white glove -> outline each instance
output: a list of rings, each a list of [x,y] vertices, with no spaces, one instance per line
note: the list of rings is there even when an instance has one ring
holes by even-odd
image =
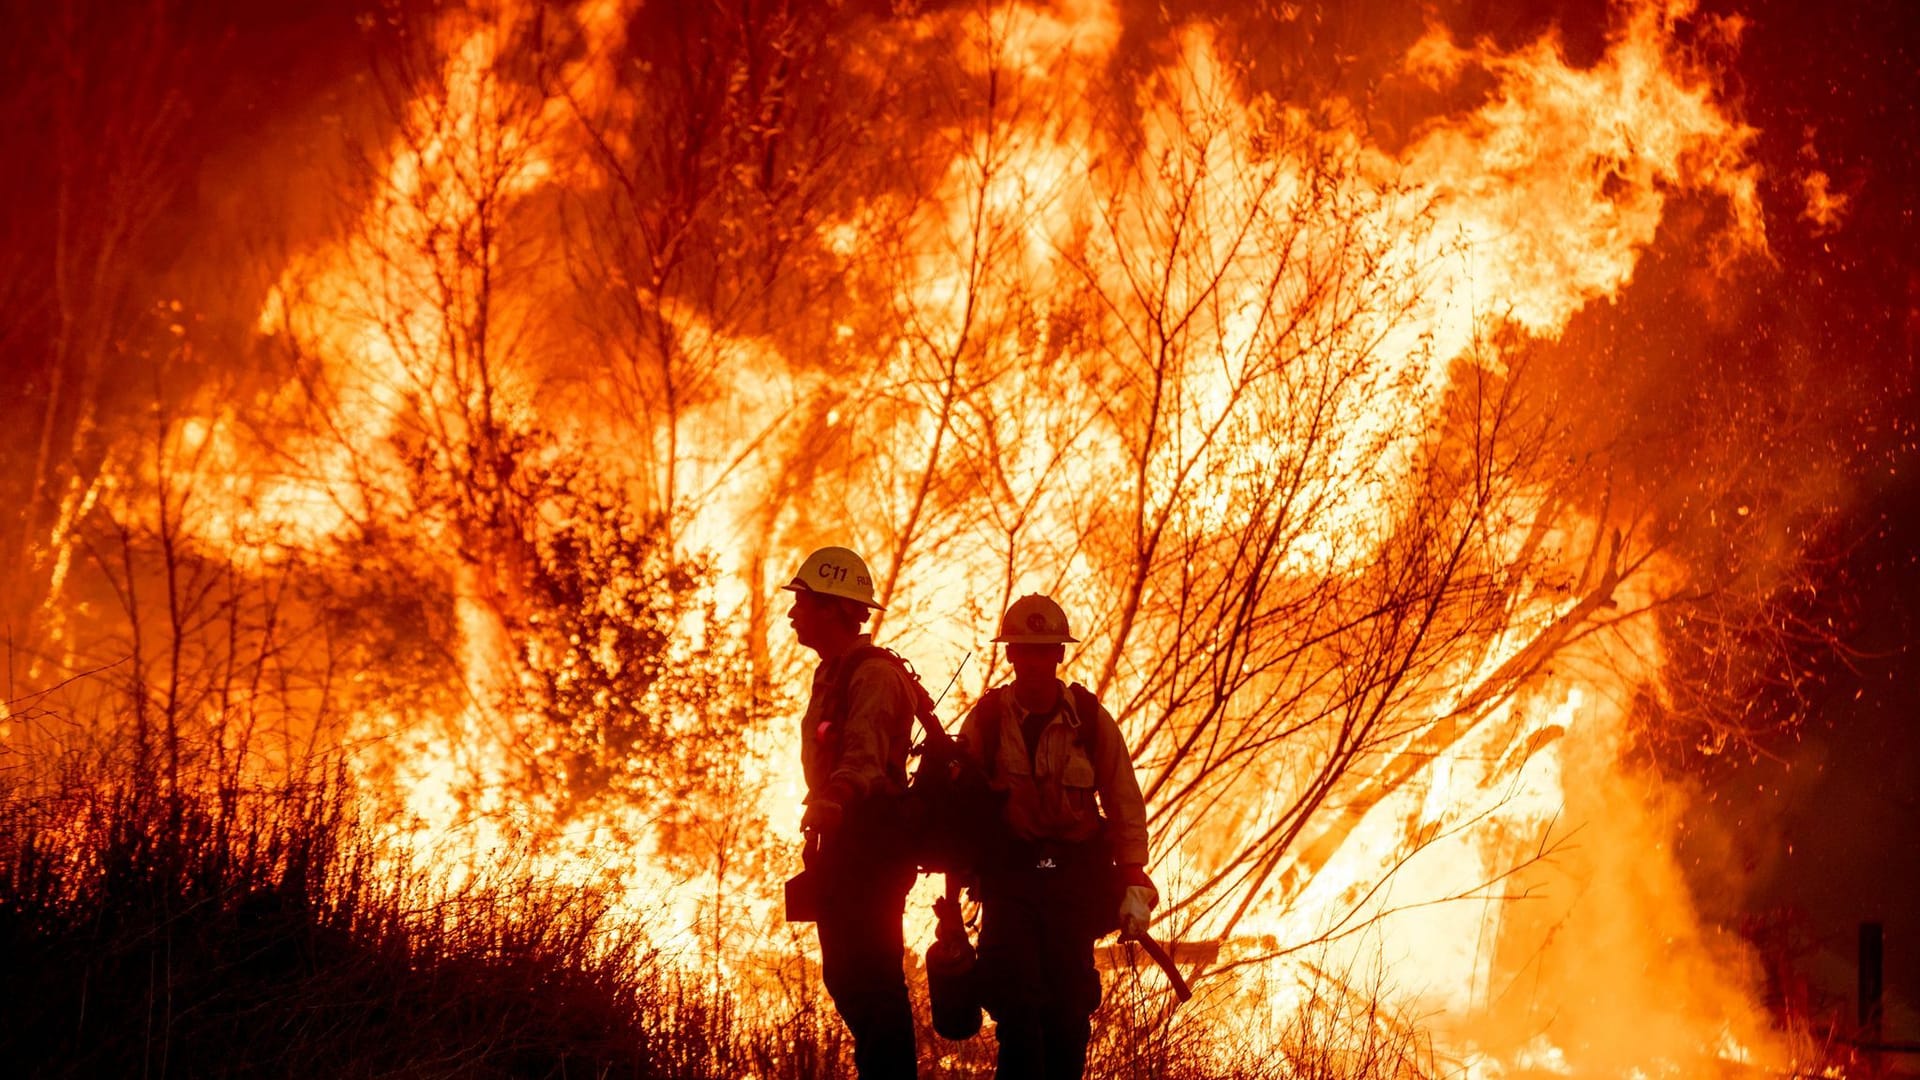
[[[1126,888],[1119,910],[1120,933],[1123,938],[1137,937],[1146,933],[1149,925],[1151,910],[1157,900],[1155,889],[1134,885]]]

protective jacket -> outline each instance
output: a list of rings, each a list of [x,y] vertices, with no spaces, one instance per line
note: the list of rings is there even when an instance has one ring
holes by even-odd
[[[847,808],[873,795],[899,795],[905,791],[915,705],[909,678],[899,665],[866,652],[872,636],[862,634],[852,654],[820,663],[815,670],[810,698],[802,723],[802,765],[808,789],[807,804],[828,800]],[[844,668],[849,662],[857,665],[847,678]],[[845,702],[839,701],[841,685],[845,686]]]
[[[970,753],[987,768],[992,787],[1007,793],[1005,822],[1014,835],[1028,841],[1055,840],[1078,842],[1091,839],[1100,831],[1104,809],[1109,855],[1115,864],[1139,866],[1148,860],[1148,844],[1144,802],[1121,731],[1107,710],[1089,697],[1092,715],[1083,715],[1077,696],[1062,685],[1058,705],[1030,748],[1021,723],[1028,715],[1009,686],[997,688],[984,695],[964,720],[960,734]],[[997,727],[997,746],[984,744]]]

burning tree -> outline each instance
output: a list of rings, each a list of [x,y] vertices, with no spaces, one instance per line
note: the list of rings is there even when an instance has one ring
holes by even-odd
[[[1627,8],[1598,60],[1577,68],[1548,40],[1509,53],[1428,33],[1403,54],[1398,73],[1444,93],[1475,79],[1483,94],[1388,147],[1370,136],[1361,104],[1266,83],[1197,24],[1132,57],[1119,12],[991,5],[881,17],[841,7],[594,6],[402,13],[375,34],[382,118],[347,159],[349,208],[336,232],[281,261],[257,324],[267,374],[247,386],[185,377],[88,514],[148,529],[168,573],[191,555],[256,591],[287,580],[314,649],[247,644],[301,669],[354,749],[365,790],[414,816],[402,839],[437,852],[435,832],[466,827],[468,859],[521,828],[560,869],[693,926],[715,981],[748,969],[764,934],[797,765],[779,686],[797,678],[798,657],[770,626],[772,585],[816,540],[850,540],[875,561],[889,634],[935,674],[954,669],[1014,594],[1045,590],[1064,601],[1086,643],[1071,664],[1119,717],[1143,774],[1174,934],[1224,943],[1219,973],[1366,943],[1405,961],[1419,935],[1491,939],[1416,974],[1450,1013],[1493,1013],[1506,1050],[1531,1036],[1527,1007],[1495,1006],[1522,957],[1554,937],[1506,901],[1547,890],[1562,809],[1617,811],[1619,741],[1635,695],[1658,693],[1661,611],[1732,595],[1676,556],[1658,509],[1612,497],[1613,457],[1571,413],[1579,395],[1556,376],[1555,341],[1582,308],[1623,288],[1674,198],[1714,209],[1713,257],[1728,262],[1764,247],[1746,139],[1686,50],[1682,11]],[[52,484],[38,469],[22,550],[38,567],[65,558]],[[1714,973],[1693,1010],[1749,1030],[1735,986]],[[1611,854],[1661,825],[1635,811],[1600,844]],[[176,651],[214,627],[176,616],[166,637]],[[99,577],[134,597],[135,571],[102,558]],[[54,395],[46,439],[65,439],[70,407]],[[959,681],[962,700],[994,680],[992,660]]]
[[[21,511],[0,527],[4,618],[18,649],[58,654],[68,607],[60,594],[72,570],[79,524],[99,499],[103,462],[113,447],[115,426],[138,407],[151,382],[128,385],[157,336],[164,352],[167,326],[178,322],[177,310],[150,293],[147,266],[177,180],[172,153],[185,121],[182,108],[193,52],[173,47],[167,22],[98,37],[85,33],[89,15],[82,5],[34,13],[9,38],[4,103],[11,115],[33,119],[21,132],[19,150],[46,167],[18,170],[8,189],[22,204],[49,207],[50,213],[9,215],[0,290],[13,316],[0,346],[11,387],[6,414],[12,430],[31,433],[10,451],[6,499]]]

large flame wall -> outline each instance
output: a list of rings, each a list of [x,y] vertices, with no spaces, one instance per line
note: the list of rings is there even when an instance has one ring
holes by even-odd
[[[790,949],[770,905],[799,795],[792,717],[805,669],[773,590],[811,545],[847,542],[869,556],[889,606],[878,633],[916,660],[951,716],[1003,674],[986,642],[1000,608],[1028,590],[1061,598],[1086,642],[1069,663],[1121,716],[1150,796],[1167,935],[1221,941],[1222,996],[1259,968],[1264,1006],[1283,1012],[1311,972],[1374,970],[1473,1075],[1677,1075],[1774,1056],[1742,952],[1699,923],[1671,850],[1684,801],[1624,762],[1631,726],[1663,691],[1659,609],[1695,584],[1634,493],[1617,490],[1578,387],[1559,383],[1551,357],[1569,322],[1626,289],[1678,206],[1690,217],[1700,272],[1726,275],[1767,252],[1749,131],[1722,98],[1707,58],[1739,29],[1677,3],[1622,6],[1591,62],[1575,63],[1552,35],[1506,49],[1427,28],[1386,73],[1431,115],[1392,133],[1336,82],[1267,77],[1226,27],[1191,21],[1142,45],[1143,21],[1103,4],[965,6],[883,18],[839,10],[690,29],[672,14],[603,0],[565,11],[448,13],[400,45],[340,223],[275,262],[252,346],[272,358],[245,399],[203,389],[164,415],[160,442],[127,450],[89,499],[161,518],[249,574],[334,573],[376,547],[425,595],[424,634],[448,647],[429,693],[345,693],[338,732],[360,753],[370,796],[391,803],[402,857],[475,862],[533,835],[552,871],[618,889],[697,965],[738,982],[768,949]],[[552,598],[528,583],[592,529],[636,529],[714,568],[662,621],[661,676],[624,700],[621,623],[638,621],[634,562],[565,602],[601,616],[552,634]],[[619,785],[573,798],[586,767],[554,762],[636,714],[673,744],[725,727],[732,757],[679,818]],[[589,667],[606,677],[572,732],[552,733],[527,696],[589,686]],[[666,776],[635,741],[591,764],[619,775]],[[727,708],[673,689],[674,672],[724,674]]]

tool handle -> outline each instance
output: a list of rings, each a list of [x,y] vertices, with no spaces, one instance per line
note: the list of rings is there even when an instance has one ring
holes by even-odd
[[[1177,1001],[1183,1003],[1190,999],[1192,995],[1191,989],[1171,957],[1160,943],[1154,940],[1149,934],[1142,933],[1124,939],[1138,942],[1146,951],[1151,959],[1162,969],[1172,985]]]

